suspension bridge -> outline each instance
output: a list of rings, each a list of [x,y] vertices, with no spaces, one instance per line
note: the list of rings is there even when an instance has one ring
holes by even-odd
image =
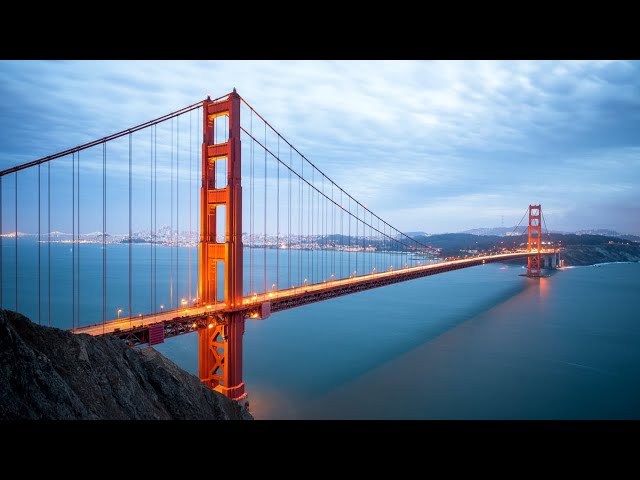
[[[199,336],[199,376],[204,383],[239,402],[247,397],[242,375],[242,339],[246,319],[265,319],[276,312],[374,288],[487,263],[527,259],[527,276],[540,277],[543,268],[558,267],[558,250],[542,246],[542,206],[530,204],[522,219],[528,216],[526,247],[461,258],[440,258],[435,249],[393,227],[345,191],[280,134],[234,90],[221,98],[207,99],[135,127],[0,172],[0,307],[13,309],[44,323],[91,335],[116,335],[132,346],[161,344],[167,338],[196,331]]]

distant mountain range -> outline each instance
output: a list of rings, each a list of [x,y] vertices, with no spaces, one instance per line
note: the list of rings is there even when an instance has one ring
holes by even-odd
[[[463,231],[458,233],[463,233],[481,236],[503,236],[520,235],[525,234],[527,230],[527,225],[516,228],[515,226],[507,227],[477,228]],[[572,233],[578,235],[597,235],[610,237],[614,237],[637,242],[640,241],[640,236],[631,234],[622,234],[613,230],[607,229],[588,229],[586,230],[580,230],[573,232],[554,230],[549,231],[552,234],[570,234]]]

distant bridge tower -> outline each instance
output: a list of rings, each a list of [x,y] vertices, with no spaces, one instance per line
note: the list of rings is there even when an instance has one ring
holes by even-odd
[[[241,157],[240,130],[240,97],[234,90],[225,100],[214,102],[208,99],[203,102],[202,184],[201,189],[201,231],[199,247],[199,275],[198,290],[201,305],[210,305],[218,302],[218,269],[222,266],[224,282],[224,301],[229,312],[209,317],[208,328],[199,330],[199,377],[206,384],[234,400],[241,400],[246,397],[245,388],[242,378],[242,339],[244,332],[244,313],[233,309],[241,306],[243,290],[242,220]],[[216,162],[227,162],[227,179],[225,187],[216,188]],[[224,207],[225,219],[225,242],[217,243],[217,217],[219,207]],[[216,139],[214,135],[216,122],[223,121],[228,117],[228,138]]]
[[[537,255],[528,257],[527,276],[532,277],[539,277],[541,273],[541,241],[542,237],[541,232],[541,205],[529,205],[528,239],[528,252],[537,252]]]

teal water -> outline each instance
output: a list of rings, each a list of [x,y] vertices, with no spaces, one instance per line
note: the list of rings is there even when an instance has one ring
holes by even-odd
[[[307,418],[452,419],[640,419],[640,321],[640,264],[613,264],[562,270],[550,278],[527,281],[520,290],[475,313],[442,334],[428,339],[419,346],[374,367],[365,373],[300,405],[288,415]],[[283,415],[277,411],[272,414],[277,417]]]
[[[244,342],[244,377],[255,417],[264,418],[640,418],[640,294],[640,263],[571,268],[555,272],[550,277],[536,280],[521,277],[522,267],[490,264],[393,285],[274,314],[265,321],[247,320]],[[93,323],[102,319],[102,250],[100,245],[81,245],[80,323]],[[52,323],[62,328],[71,328],[71,251],[68,244],[52,244]],[[107,303],[108,318],[115,318],[117,308],[126,308],[128,296],[128,245],[108,246]],[[19,240],[19,309],[37,322],[37,243]],[[150,266],[145,245],[134,245],[133,310],[150,311]],[[197,375],[197,334],[173,338],[156,348],[188,371]],[[15,302],[13,253],[6,238],[3,243],[2,299],[4,308],[13,309]],[[169,304],[169,248],[158,247],[157,303]],[[188,248],[180,248],[180,276],[174,277],[175,299],[188,295]],[[255,249],[254,282],[264,284],[276,277],[270,267],[263,279],[262,252]],[[48,280],[41,277],[40,319],[46,324]],[[359,271],[389,262],[389,256],[382,254],[364,267],[359,261]],[[276,251],[266,251],[269,266],[276,255]],[[46,265],[46,244],[42,248],[41,266]],[[280,272],[279,282],[288,283],[287,273]],[[390,260],[399,265],[405,259],[398,257]],[[197,283],[192,268],[192,292]]]

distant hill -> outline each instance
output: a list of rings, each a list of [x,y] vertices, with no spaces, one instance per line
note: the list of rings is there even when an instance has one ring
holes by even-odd
[[[469,234],[481,236],[502,236],[521,235],[526,233],[527,229],[527,225],[522,225],[517,228],[515,226],[509,227],[492,227],[471,229],[460,232],[462,234]],[[624,239],[636,242],[640,242],[640,236],[631,234],[622,234],[616,231],[608,229],[588,229],[586,230],[579,230],[575,232],[569,232],[554,230],[549,231],[552,235],[561,234],[571,235],[572,234],[581,236],[584,235],[594,235]]]
[[[515,232],[517,234],[521,234],[526,232],[528,226],[521,226],[516,229],[516,225],[511,227],[502,227],[480,228],[466,230],[460,233],[476,235],[508,236]]]

